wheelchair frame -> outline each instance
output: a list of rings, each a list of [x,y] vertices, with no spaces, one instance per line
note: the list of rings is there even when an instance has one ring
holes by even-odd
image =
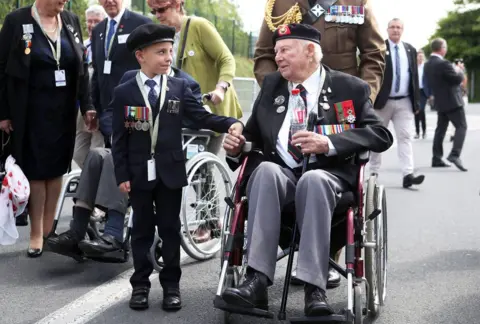
[[[374,229],[386,236],[386,207],[385,188],[377,185],[375,175],[369,178],[366,191],[364,191],[364,168],[369,159],[369,151],[357,155],[357,163],[360,167],[356,196],[357,202],[347,208],[346,217],[335,224],[346,222],[346,269],[342,267],[330,258],[329,262],[330,266],[339,272],[347,281],[347,308],[333,315],[318,317],[292,317],[288,319],[292,323],[307,323],[344,322],[358,324],[363,323],[363,316],[368,314],[372,318],[378,316],[380,309],[384,304],[386,293],[386,239],[381,241],[372,234]],[[244,267],[245,242],[244,238],[247,207],[247,198],[237,190],[243,179],[249,156],[246,154],[242,162],[236,184],[230,197],[225,198],[230,210],[226,210],[222,238],[222,257],[220,278],[214,302],[214,307],[224,311],[224,322],[229,323],[229,317],[232,313],[269,318],[274,318],[274,312],[252,308],[248,309],[233,306],[223,301],[222,296],[225,287],[235,287],[240,282],[240,274],[237,267]],[[292,233],[289,247],[277,254],[277,261],[289,255],[280,310],[277,316],[278,320],[286,320],[286,306],[293,262],[293,252],[298,248],[294,233]],[[366,308],[363,307],[361,285],[364,281],[366,286]],[[366,262],[361,257],[364,247]],[[383,248],[383,253],[379,257],[378,248]],[[373,264],[377,264],[377,269],[373,269]],[[248,148],[243,153],[250,153]],[[384,266],[378,270],[380,264]]]
[[[58,225],[66,198],[73,198],[76,192],[81,173],[81,169],[76,169],[65,175],[66,177],[62,186],[60,197],[56,208],[54,222],[52,228],[52,233],[54,233]],[[227,170],[218,157],[199,148],[199,152],[192,157],[186,160],[187,176],[190,176],[191,172],[199,169],[203,163],[213,162],[220,170],[225,178],[229,180],[225,184],[227,188],[227,192],[231,192],[231,186],[232,180]],[[214,256],[220,249],[220,243],[217,249],[206,254],[196,246],[189,234],[188,240],[182,233],[189,227],[186,223],[185,203],[182,197],[182,209],[180,217],[182,217],[182,231],[180,234],[182,238],[181,243],[184,250],[189,256],[199,261],[205,260]],[[114,256],[103,258],[90,258],[96,261],[107,262],[127,262],[129,258],[130,250],[129,242],[133,216],[133,212],[131,209],[128,215],[128,223],[125,234],[122,250],[113,252]],[[209,130],[201,130],[183,129],[182,136],[184,152],[196,139],[205,138],[205,146],[209,144],[210,139],[214,132]],[[159,261],[161,253],[162,242],[156,231],[154,241],[150,251],[150,257],[155,268],[158,272],[162,269],[163,263]],[[91,218],[87,232],[90,239],[98,238],[101,234],[98,230],[98,222]],[[185,140],[186,136],[189,139]]]

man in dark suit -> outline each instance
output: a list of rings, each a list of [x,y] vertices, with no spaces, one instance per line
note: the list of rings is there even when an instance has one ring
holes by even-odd
[[[455,65],[444,59],[447,52],[447,44],[445,40],[439,38],[432,41],[431,45],[432,53],[429,60],[425,65],[425,74],[434,99],[434,106],[438,116],[433,145],[433,150],[432,167],[445,167],[450,166],[442,160],[443,154],[443,141],[450,121],[455,127],[455,132],[452,149],[447,159],[462,171],[467,171],[460,158],[461,153],[466,135],[467,127],[462,90],[461,85],[464,79],[464,69],[463,62]]]
[[[248,211],[248,267],[245,281],[239,287],[226,289],[223,295],[224,302],[243,308],[268,308],[267,287],[273,284],[281,224],[282,208],[294,202],[300,238],[296,276],[305,283],[305,312],[308,317],[333,313],[325,297],[328,274],[330,250],[336,251],[343,246],[334,246],[335,235],[331,236],[331,227],[333,211],[343,193],[355,190],[359,169],[354,163],[355,154],[367,150],[383,152],[392,145],[393,138],[374,112],[370,98],[370,88],[367,83],[356,77],[330,69],[321,64],[320,32],[309,25],[292,24],[280,26],[275,32],[273,38],[279,71],[266,76],[250,117],[244,129],[244,136],[226,135],[224,147],[228,155],[227,161],[233,169],[237,169],[242,145],[249,140],[263,152],[263,160],[251,175],[247,185]],[[315,132],[300,131],[291,136],[292,116],[307,115],[311,110],[318,112],[319,122]],[[292,92],[298,89],[306,109],[296,109],[296,104],[289,104]],[[303,154],[311,154],[308,171],[301,176]]]
[[[177,310],[181,308],[181,302],[179,282],[181,277],[180,260],[180,216],[182,189],[187,183],[184,154],[181,140],[182,122],[185,115],[201,128],[211,129],[219,133],[232,132],[241,134],[244,126],[236,119],[218,116],[208,113],[193,95],[185,80],[165,76],[172,63],[172,46],[175,35],[175,29],[164,25],[146,24],[135,29],[127,39],[128,50],[134,53],[141,67],[136,76],[115,88],[113,98],[110,106],[113,112],[113,140],[112,153],[114,162],[116,179],[121,191],[129,194],[132,207],[134,211],[131,244],[135,271],[130,280],[133,290],[129,305],[133,309],[148,309],[148,297],[151,284],[149,278],[154,268],[148,258],[149,249],[153,243],[155,225],[163,242],[162,254],[164,266],[160,274],[160,282],[164,292],[164,297],[162,307],[166,310]],[[155,202],[156,214],[152,211]]]
[[[93,30],[91,40],[92,61],[93,71],[91,85],[92,101],[100,116],[100,130],[105,137],[109,139],[111,135],[110,121],[112,112],[108,110],[108,106],[112,98],[113,91],[126,71],[140,68],[133,54],[126,49],[126,40],[131,31],[141,25],[153,22],[149,18],[130,11],[123,6],[123,0],[109,1],[111,0],[100,0],[100,4],[104,7],[108,17],[96,26]]]
[[[395,129],[398,153],[403,175],[403,187],[408,188],[412,186],[421,184],[424,181],[425,175],[414,175],[414,162],[412,145],[412,141],[414,118],[414,114],[418,113],[420,108],[420,98],[417,59],[417,54],[415,48],[411,45],[400,40],[403,33],[403,22],[396,18],[390,21],[387,29],[389,37],[385,42],[387,46],[386,59],[386,68],[384,76],[383,83],[374,105],[376,112],[381,118],[386,128],[392,120]],[[370,164],[370,173],[377,174],[381,165],[381,155],[375,153],[371,155]]]

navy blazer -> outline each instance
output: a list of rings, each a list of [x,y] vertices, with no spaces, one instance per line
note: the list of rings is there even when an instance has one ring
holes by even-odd
[[[147,173],[147,162],[151,157],[151,141],[150,132],[130,130],[125,127],[125,106],[145,106],[144,100],[135,78],[129,80],[114,89],[113,99],[109,107],[113,112],[113,139],[112,154],[114,162],[116,179],[118,184],[130,181],[132,190],[152,190],[160,179],[168,188],[179,189],[188,184],[185,166],[185,158],[182,146],[182,122],[185,115],[201,128],[210,129],[219,133],[226,133],[231,125],[239,121],[233,118],[214,115],[206,111],[193,95],[185,80],[173,77],[168,77],[165,102],[160,112],[159,121],[158,138],[155,150],[156,176],[157,180],[148,182]],[[180,102],[178,113],[172,113],[167,111],[169,100]]]
[[[196,82],[194,78],[187,73],[179,69],[172,67],[172,69],[176,78],[185,79],[192,92],[193,95],[198,102],[202,104],[202,94],[200,89],[200,85]],[[138,70],[133,70],[131,71],[127,71],[122,78],[119,83],[121,84],[131,79],[136,77]],[[199,130],[198,126],[195,125],[195,123],[186,117],[182,122],[182,127],[189,129]]]
[[[99,113],[100,121],[100,129],[105,136],[111,135],[111,130],[104,126],[104,122],[108,122],[112,115],[105,114],[101,113],[106,110],[112,98],[113,90],[118,84],[125,72],[134,69],[139,69],[139,65],[133,53],[129,51],[126,46],[126,42],[119,43],[118,35],[123,35],[122,38],[126,38],[136,27],[153,22],[149,18],[133,12],[126,9],[117,27],[113,40],[109,58],[112,63],[110,74],[104,74],[105,51],[106,33],[108,18],[99,23],[92,31],[91,43],[92,61],[93,72],[91,82],[91,92],[93,105]]]

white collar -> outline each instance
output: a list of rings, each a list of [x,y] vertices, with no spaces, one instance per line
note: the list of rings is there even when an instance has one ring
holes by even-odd
[[[151,79],[142,72],[141,70],[140,73],[140,77],[142,81],[142,84],[145,85],[145,82]],[[154,80],[156,82],[157,86],[160,86],[161,76],[162,75],[156,75],[152,80]]]
[[[313,94],[317,92],[318,91],[318,87],[320,83],[321,67],[321,63],[318,68],[303,82],[301,83],[306,90],[308,94]],[[293,86],[293,89],[297,87],[300,83],[294,83],[292,82]]]
[[[400,42],[398,44],[393,42],[392,40],[388,39],[390,46],[391,49],[395,47],[397,44],[399,48],[402,47],[403,44],[402,41],[398,41]]]
[[[444,58],[439,54],[435,53],[431,53],[430,57],[431,56],[435,56],[443,60]]]
[[[108,19],[107,21],[109,24],[111,20],[115,20],[118,26],[118,24],[119,24],[122,17],[125,12],[126,8],[124,8],[126,7],[122,8],[118,14],[113,18],[112,19],[109,15],[107,18]]]

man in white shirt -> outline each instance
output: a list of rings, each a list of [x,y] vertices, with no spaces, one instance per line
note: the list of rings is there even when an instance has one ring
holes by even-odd
[[[321,64],[320,32],[309,25],[291,24],[279,27],[274,34],[276,61],[279,71],[266,76],[250,117],[242,135],[228,134],[225,139],[224,147],[229,157],[227,161],[233,170],[237,168],[242,146],[247,140],[255,144],[263,153],[261,162],[251,175],[246,188],[248,203],[248,267],[245,281],[238,288],[227,288],[222,297],[227,304],[243,308],[247,312],[253,308],[266,309],[268,302],[267,287],[273,284],[278,245],[281,228],[281,216],[294,202],[296,218],[300,235],[297,272],[297,278],[305,283],[305,316],[321,316],[333,313],[332,309],[327,303],[325,296],[331,250],[335,252],[345,244],[345,239],[338,235],[331,235],[331,227],[334,211],[344,192],[355,190],[359,168],[353,161],[355,154],[365,150],[383,152],[392,145],[392,136],[375,114],[370,99],[370,88],[367,83],[358,78],[332,70]],[[305,116],[312,110],[319,114],[316,132],[300,131],[290,137],[291,113],[296,109],[289,104],[289,93],[295,88],[299,90],[306,107]],[[302,154],[312,154],[307,173],[302,175]]]
[[[398,153],[403,176],[403,188],[409,188],[413,185],[419,185],[424,181],[425,175],[414,175],[414,160],[413,155],[412,142],[414,115],[418,113],[420,108],[420,102],[417,57],[415,48],[411,45],[405,42],[401,41],[404,25],[400,19],[396,18],[390,21],[387,29],[389,38],[385,42],[387,46],[386,59],[386,68],[383,83],[374,105],[375,111],[383,121],[383,125],[387,128],[391,120],[395,129]],[[373,174],[378,174],[381,164],[381,155],[377,153],[373,153],[370,160],[370,172]]]

